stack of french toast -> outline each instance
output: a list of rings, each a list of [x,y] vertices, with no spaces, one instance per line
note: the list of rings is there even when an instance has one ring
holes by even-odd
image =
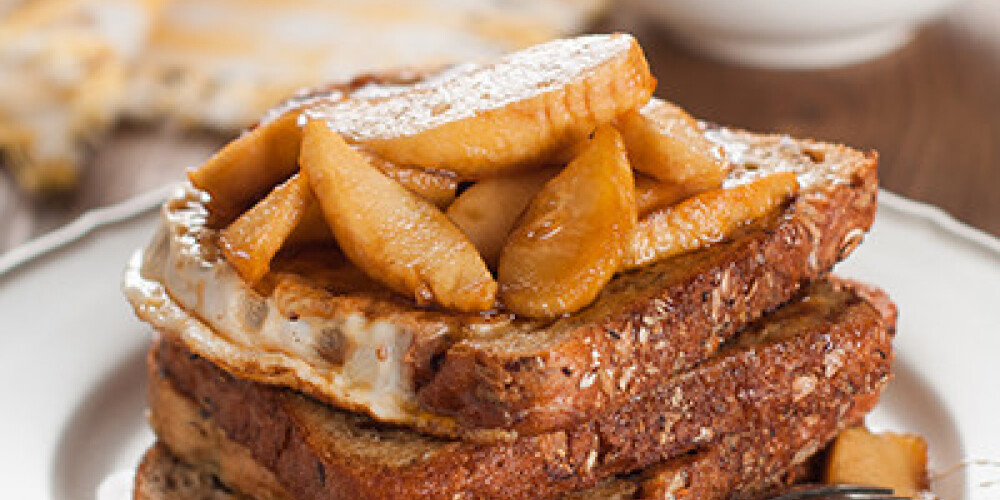
[[[158,332],[149,354],[150,422],[158,438],[136,473],[135,498],[150,500],[209,498],[282,499],[713,499],[762,497],[810,477],[817,454],[842,430],[863,421],[889,380],[896,309],[880,289],[829,276],[830,269],[857,246],[874,219],[877,192],[876,157],[843,146],[733,130],[699,122],[671,103],[652,97],[656,82],[635,39],[615,33],[552,41],[485,64],[367,76],[298,95],[189,174],[189,182],[163,205],[161,230],[125,269],[124,289],[137,314]]]

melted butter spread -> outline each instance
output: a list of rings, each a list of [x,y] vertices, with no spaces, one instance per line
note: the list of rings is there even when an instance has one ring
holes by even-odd
[[[194,352],[235,373],[258,381],[296,387],[321,396],[342,407],[365,412],[382,421],[436,428],[447,434],[452,425],[449,419],[418,412],[412,374],[405,359],[413,336],[392,322],[368,317],[360,311],[330,316],[306,315],[290,318],[282,314],[273,296],[263,296],[246,284],[215,249],[216,232],[205,225],[208,215],[204,207],[204,194],[191,188],[185,188],[168,201],[162,211],[163,225],[148,247],[133,256],[124,274],[123,289],[138,316],[172,340],[180,342]],[[330,355],[331,343],[335,343],[336,355]]]
[[[457,68],[432,81],[419,83],[406,93],[388,93],[367,98],[350,99],[314,107],[305,112],[306,116],[325,120],[330,127],[354,142],[408,136],[481,113],[563,88],[573,78],[629,50],[633,38],[621,35],[593,35],[549,42],[509,55],[490,65],[468,65]]]

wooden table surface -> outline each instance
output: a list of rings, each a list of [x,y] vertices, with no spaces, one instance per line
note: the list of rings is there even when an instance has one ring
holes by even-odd
[[[965,222],[1000,236],[1000,8],[1000,0],[969,0],[943,20],[924,28],[912,43],[893,54],[876,61],[840,69],[806,72],[768,71],[731,66],[704,59],[677,47],[663,31],[625,10],[614,15],[604,28],[634,32],[640,39],[660,83],[659,94],[678,103],[702,119],[759,131],[777,131],[841,142],[881,153],[881,186],[900,194],[938,205]],[[0,174],[0,252],[70,221],[88,209],[120,201],[180,177],[185,167],[197,164],[226,139],[222,137],[176,130],[167,125],[156,127],[124,125],[95,154],[78,193],[57,203],[43,203],[18,194],[7,174]]]

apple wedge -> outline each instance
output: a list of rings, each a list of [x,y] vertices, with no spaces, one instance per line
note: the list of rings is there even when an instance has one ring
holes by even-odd
[[[285,247],[335,241],[333,235],[326,221],[318,201],[307,205],[305,210],[298,224],[289,236],[288,236]],[[310,197],[314,198],[310,189]]]
[[[929,485],[927,475],[927,445],[922,437],[915,435],[887,433],[874,434],[864,427],[860,426],[843,430],[831,445],[823,475],[823,482],[834,484],[852,484],[876,486],[892,488],[894,494],[916,499],[920,491],[926,491]]]
[[[645,215],[654,210],[675,204],[692,194],[691,189],[683,185],[671,182],[661,181],[651,177],[635,172],[635,187],[637,211],[640,217]]]
[[[301,131],[297,124],[300,111],[290,111],[269,122],[260,125],[228,144],[202,165],[189,171],[187,175],[192,185],[210,194],[209,210],[224,221],[232,220],[267,193],[270,189],[295,173],[298,168],[297,160],[300,147]]]
[[[506,307],[517,314],[534,317],[552,317],[577,311],[591,302],[620,267],[624,246],[636,223],[636,210],[633,177],[620,136],[609,124],[596,129],[592,140],[564,170],[545,185],[533,200],[508,238],[499,258],[498,271],[501,298]]]
[[[469,187],[448,207],[446,214],[466,235],[478,250],[489,267],[494,270],[502,248],[518,218],[545,183],[558,173],[558,169],[548,168],[540,170],[513,174],[485,179]]]
[[[491,308],[495,301],[497,285],[479,254],[462,232],[436,207],[383,174],[322,121],[310,119],[305,129],[300,158],[301,165],[318,200],[328,224],[345,255],[371,277],[422,305],[436,304],[461,311],[483,311]]]
[[[717,188],[689,198],[675,205],[655,211],[643,217],[636,226],[626,251],[624,262],[625,268],[635,268],[720,241],[740,226],[763,216],[776,209],[797,192],[798,186],[795,175],[790,172],[782,172],[760,178],[750,183],[728,188]]]
[[[726,166],[719,151],[719,147],[705,138],[697,122],[682,109],[668,102],[654,98],[639,110],[628,111],[614,122],[622,136],[627,148],[629,161],[634,169],[662,181],[683,185],[698,185],[707,189],[720,186],[727,172]]]
[[[307,181],[302,175],[296,174],[287,181],[273,189],[267,196],[252,208],[241,215],[220,233],[220,243],[224,256],[246,281],[254,284],[267,273],[272,259],[303,219],[310,206],[316,204]]]
[[[407,91],[372,99],[354,98],[308,110],[310,117],[324,120],[348,141],[360,144],[397,165],[453,171],[464,179],[477,179],[543,164],[567,147],[581,140],[599,124],[607,123],[625,111],[637,108],[648,101],[655,84],[642,50],[634,38],[625,34],[587,36],[549,42],[507,55],[493,64],[467,67],[450,72],[432,82],[417,84]]]
[[[417,168],[401,167],[372,153],[359,150],[367,160],[384,174],[412,192],[418,195],[438,207],[443,209],[449,206],[455,199],[458,186],[458,180],[454,174],[443,172],[435,172]]]

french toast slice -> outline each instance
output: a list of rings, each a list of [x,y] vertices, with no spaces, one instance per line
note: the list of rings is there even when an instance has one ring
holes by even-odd
[[[755,498],[781,487],[809,477],[814,453],[845,427],[861,419],[877,399],[872,397],[854,405],[848,413],[837,418],[812,414],[798,414],[777,422],[762,422],[752,431],[726,437],[709,447],[660,463],[634,474],[604,480],[594,487],[564,495],[562,500],[613,500],[673,498],[677,500],[712,500],[730,498]],[[160,440],[143,455],[136,477],[134,491],[134,500],[295,500],[278,482],[273,473],[255,460],[248,448],[232,441],[195,402],[178,393],[166,378],[156,378],[155,420],[160,423]]]
[[[522,434],[533,434],[561,428],[580,422],[596,412],[612,410],[662,381],[661,370],[672,374],[694,366],[748,323],[790,299],[803,285],[826,274],[833,265],[850,253],[870,226],[876,210],[877,158],[840,146],[710,128],[708,138],[724,147],[732,168],[725,184],[732,185],[780,171],[796,171],[802,192],[781,211],[740,230],[725,241],[631,272],[622,273],[609,283],[590,307],[539,330],[514,332],[500,337],[464,339],[448,347],[434,376],[417,391],[424,409],[452,416],[464,427],[513,429]]]
[[[807,293],[756,323],[699,366],[667,379],[654,390],[605,415],[570,429],[488,444],[432,438],[406,429],[380,424],[367,417],[335,409],[288,390],[239,379],[173,342],[163,341],[151,352],[151,425],[164,442],[177,444],[169,435],[175,412],[164,410],[164,387],[196,403],[203,419],[210,419],[229,439],[243,447],[293,496],[304,499],[365,498],[550,498],[594,486],[608,478],[628,474],[684,454],[724,443],[727,437],[764,431],[781,421],[803,431],[802,438],[811,441],[796,448],[814,451],[827,439],[807,431],[816,419],[830,429],[871,409],[890,376],[892,315],[876,308],[851,286],[824,280],[809,287]],[[759,448],[788,447],[787,439],[776,439]]]
[[[749,225],[709,247],[617,275],[590,306],[577,313],[551,321],[530,320],[503,314],[465,314],[422,308],[366,284],[354,282],[301,254],[276,260],[264,286],[244,284],[214,248],[217,232],[208,226],[203,193],[188,190],[165,204],[163,229],[144,254],[138,254],[127,269],[124,288],[138,315],[172,340],[241,378],[297,389],[339,407],[368,414],[379,421],[407,425],[437,436],[493,441],[536,435],[576,426],[599,415],[609,419],[624,404],[645,393],[672,374],[688,369],[712,354],[746,324],[789,300],[806,284],[821,277],[858,244],[874,218],[877,189],[877,158],[843,146],[708,127],[704,135],[723,149],[731,168],[725,184],[736,185],[776,172],[796,172],[801,192],[778,212]],[[320,260],[336,260],[328,250]]]

